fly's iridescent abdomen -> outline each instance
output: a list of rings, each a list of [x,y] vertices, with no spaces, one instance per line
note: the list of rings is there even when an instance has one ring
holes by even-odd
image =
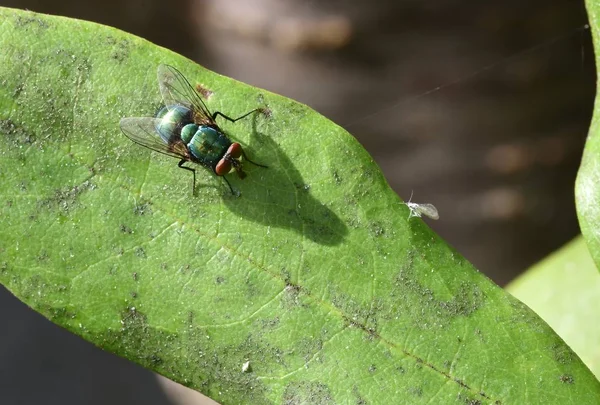
[[[170,106],[164,107],[156,114],[156,118],[161,119],[156,125],[156,130],[166,144],[170,143],[173,140],[179,138],[181,130],[186,124],[193,123],[193,113],[191,109],[181,105]]]

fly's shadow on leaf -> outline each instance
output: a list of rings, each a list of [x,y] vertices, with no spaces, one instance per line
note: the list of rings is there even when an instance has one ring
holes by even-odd
[[[333,246],[341,243],[348,232],[347,227],[337,215],[329,208],[311,195],[309,183],[305,181],[292,162],[270,136],[259,132],[256,127],[256,116],[253,116],[251,144],[246,146],[245,150],[251,160],[255,160],[259,163],[268,165],[268,168],[260,168],[245,161],[244,170],[248,170],[248,177],[244,180],[240,180],[230,177],[233,187],[241,191],[241,198],[224,198],[224,202],[234,214],[264,225],[280,228],[289,228],[319,244]],[[255,156],[258,149],[269,151],[269,162],[258,161]]]

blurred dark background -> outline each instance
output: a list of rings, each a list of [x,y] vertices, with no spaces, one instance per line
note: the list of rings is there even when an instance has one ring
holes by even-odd
[[[440,213],[440,220],[429,224],[480,270],[502,285],[579,233],[572,190],[592,110],[595,82],[591,44],[583,0],[507,0],[499,1],[453,0],[376,0],[372,1],[260,0],[83,1],[0,0],[0,5],[94,21],[131,32],[186,56],[207,68],[308,104],[355,135],[382,168],[391,186],[406,201],[413,190],[413,201],[435,203]],[[198,404],[198,397],[158,381],[151,373],[95,348],[32,313],[4,290],[0,290],[0,315],[5,326],[0,338],[0,402],[4,404]]]

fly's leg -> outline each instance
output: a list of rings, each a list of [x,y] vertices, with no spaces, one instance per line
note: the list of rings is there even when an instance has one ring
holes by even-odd
[[[195,192],[196,174],[196,170],[193,168],[188,167],[182,165],[188,161],[184,159],[183,159],[178,163],[178,167],[192,172],[193,176],[193,182],[192,193],[195,197]],[[227,179],[227,178],[223,176],[222,178],[224,179],[228,186],[232,194],[232,195],[236,196],[239,195],[235,193],[231,185]]]
[[[182,165],[188,161],[184,159],[183,159],[178,163],[178,167],[192,172],[193,174],[193,180],[192,195],[196,196],[195,195],[195,185],[196,181],[195,170],[196,169],[188,167]]]
[[[237,196],[239,196],[239,193],[236,194],[233,189],[231,185],[225,176],[222,177],[229,187],[232,194],[232,195]]]
[[[255,162],[249,159],[244,151],[242,149],[242,156],[243,156],[245,161],[247,161],[252,164],[259,167],[268,168],[268,166],[261,164]]]
[[[237,118],[233,119],[219,111],[214,112],[212,115],[212,119],[215,120],[217,116],[220,116],[229,121],[234,123],[235,122],[244,118],[258,111],[261,111],[261,109],[255,109]]]
[[[215,120],[217,116],[220,116],[229,121],[233,123],[246,117],[252,114],[252,113],[264,111],[261,107],[256,109],[252,110],[245,114],[237,118],[233,119],[224,114],[219,111],[214,112],[212,115],[212,119]],[[242,154],[245,160],[254,165],[259,167],[268,168],[268,166],[257,163],[249,159],[244,151],[242,149]],[[229,182],[226,180],[228,183],[229,186]],[[233,194],[233,189],[232,192]]]

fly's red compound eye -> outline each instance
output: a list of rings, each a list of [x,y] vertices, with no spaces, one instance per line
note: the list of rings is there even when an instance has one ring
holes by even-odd
[[[223,158],[217,164],[215,168],[215,172],[217,175],[221,176],[225,175],[229,173],[232,167],[231,162]]]
[[[242,148],[240,144],[236,142],[237,143],[232,143],[229,147],[227,152],[231,157],[235,159],[239,159],[242,155]]]

